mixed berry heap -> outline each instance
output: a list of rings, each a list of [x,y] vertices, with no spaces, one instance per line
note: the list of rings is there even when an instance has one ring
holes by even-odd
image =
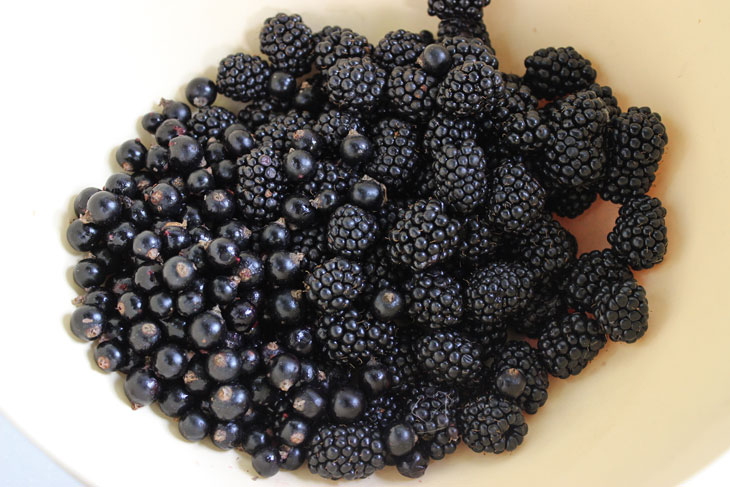
[[[71,331],[82,340],[95,341],[94,357],[100,370],[125,374],[124,390],[134,408],[154,404],[177,422],[181,436],[193,442],[209,437],[219,449],[241,449],[252,455],[255,472],[264,477],[307,464],[310,471],[328,479],[359,479],[392,464],[406,477],[421,477],[430,462],[448,457],[462,440],[473,451],[500,453],[518,448],[528,431],[526,418],[547,402],[549,375],[562,379],[580,373],[609,341],[633,343],[648,331],[647,294],[631,273],[660,264],[667,250],[666,211],[659,200],[648,196],[668,138],[660,116],[647,107],[621,110],[609,87],[598,85],[592,63],[571,47],[539,49],[526,59],[524,75],[502,72],[481,16],[489,0],[428,0],[428,12],[440,19],[438,33],[395,30],[376,43],[350,29],[332,26],[315,31],[298,15],[279,14],[266,20],[260,34],[262,56],[235,52],[221,60],[216,81],[197,77],[186,86],[187,102],[163,100],[160,109],[141,118],[150,143],[130,139],[119,147],[115,157],[124,172],[112,175],[101,188],[83,189],[74,202],[76,217],[67,230],[68,243],[85,257],[73,269],[74,280],[84,291],[71,318]],[[622,205],[607,249],[578,256],[576,240],[553,216],[577,217],[599,197]],[[214,105],[218,97],[227,97],[233,110]]]

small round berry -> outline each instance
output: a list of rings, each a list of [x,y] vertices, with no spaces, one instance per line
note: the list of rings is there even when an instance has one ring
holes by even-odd
[[[369,398],[375,398],[381,395],[391,387],[392,379],[390,372],[386,366],[376,363],[372,363],[365,366],[360,373],[360,383],[363,390]]]
[[[99,188],[88,187],[81,191],[76,197],[73,204],[76,217],[81,217],[86,211],[87,207],[87,203],[90,197],[94,194],[101,191]]]
[[[496,377],[495,382],[496,389],[503,395],[513,398],[519,397],[523,392],[527,384],[525,376],[519,369],[513,368],[506,368]]]
[[[175,256],[166,261],[163,267],[162,276],[164,281],[168,288],[174,291],[182,290],[188,287],[196,277],[196,273],[194,265],[186,258],[179,256]]]
[[[372,305],[372,311],[375,317],[383,321],[389,321],[398,317],[403,311],[405,304],[403,296],[397,291],[393,289],[381,289],[374,298]]]
[[[70,325],[71,330],[76,337],[82,340],[94,340],[100,336],[103,332],[106,321],[104,315],[101,310],[93,306],[84,305],[79,307],[71,314]]]
[[[99,259],[91,258],[82,260],[75,265],[73,271],[73,278],[75,283],[80,287],[86,289],[97,287],[101,285],[106,278],[105,269],[103,263]]]
[[[120,296],[116,308],[122,318],[131,321],[141,318],[145,311],[144,299],[135,292],[126,292]]]
[[[427,46],[416,63],[428,73],[436,77],[440,77],[448,73],[452,64],[451,56],[447,48],[441,44],[432,44]]]
[[[174,118],[165,120],[157,129],[155,132],[155,139],[158,144],[163,147],[168,147],[169,143],[176,137],[184,135],[187,131],[187,129],[183,122]]]
[[[282,214],[290,228],[297,230],[312,226],[317,216],[315,209],[307,198],[294,195],[285,199],[282,205]]]
[[[240,373],[242,365],[240,356],[234,350],[225,348],[209,355],[206,363],[208,375],[213,379],[220,383],[225,383],[230,382],[236,379]]]
[[[162,113],[167,119],[176,119],[185,124],[192,118],[192,112],[189,106],[182,102],[171,100],[164,100],[160,101],[163,108]]]
[[[106,191],[99,191],[91,196],[87,201],[86,210],[86,214],[91,222],[103,227],[107,227],[118,222],[122,214],[122,205],[117,195]]]
[[[122,169],[128,172],[135,172],[140,170],[145,166],[145,162],[147,149],[141,142],[139,139],[133,139],[124,142],[117,150],[115,157],[117,162]]]
[[[368,138],[354,131],[345,137],[340,146],[340,155],[343,161],[347,164],[357,168],[360,164],[369,162],[373,159],[374,150],[373,145]]]
[[[292,388],[298,382],[301,368],[301,364],[298,358],[293,355],[284,352],[276,357],[269,368],[268,378],[273,386],[285,392]]]
[[[268,87],[270,95],[273,97],[283,101],[288,101],[294,96],[297,90],[297,86],[295,77],[288,73],[281,71],[275,71],[269,79],[269,83]]]
[[[341,423],[351,423],[357,421],[362,415],[365,409],[366,403],[363,393],[356,389],[349,387],[345,387],[338,390],[332,395],[330,403],[330,410],[334,419]]]
[[[350,189],[349,196],[352,203],[366,210],[377,210],[381,208],[384,202],[386,194],[385,186],[373,179],[366,177],[353,185]]]
[[[206,349],[216,346],[222,339],[226,330],[222,319],[216,315],[210,312],[204,312],[195,317],[191,323],[188,332],[190,338],[195,346],[199,348]]]
[[[189,103],[196,107],[200,108],[210,106],[215,101],[217,94],[217,88],[214,82],[208,78],[198,77],[190,81],[186,87],[185,91],[185,95]]]
[[[119,340],[110,340],[99,344],[94,351],[94,359],[99,369],[105,372],[113,372],[117,370],[125,363],[129,349]]]
[[[219,387],[212,392],[210,399],[211,410],[217,419],[224,421],[229,421],[237,419],[247,411],[251,404],[251,399],[249,391],[243,386],[235,384],[226,384]]]
[[[289,181],[293,183],[304,182],[309,181],[316,173],[318,166],[317,162],[311,154],[303,150],[291,150],[287,155],[284,164],[284,171]]]
[[[141,125],[143,129],[149,133],[154,135],[157,129],[164,121],[166,117],[160,113],[156,112],[149,112],[143,116],[141,120]]]
[[[159,343],[162,338],[162,329],[154,322],[150,320],[140,320],[133,324],[129,329],[127,335],[127,340],[130,346],[133,351],[142,354],[146,354],[152,350]]]
[[[148,405],[155,401],[160,390],[160,383],[150,370],[143,368],[131,372],[126,378],[124,385],[124,390],[125,394],[134,408],[136,408]]]
[[[271,477],[277,474],[280,469],[280,461],[281,461],[278,450],[269,446],[264,446],[257,450],[252,457],[252,465],[254,469],[260,477],[265,478]]]
[[[228,130],[224,133],[226,149],[231,153],[231,155],[237,158],[247,154],[255,147],[255,141],[252,135],[248,130],[237,128],[234,130]]]
[[[263,282],[265,275],[265,268],[263,262],[258,256],[248,252],[243,252],[239,254],[239,261],[233,271],[233,275],[237,276],[240,280],[239,286],[243,289],[249,289],[259,285],[259,284]]]
[[[169,158],[171,167],[176,170],[183,173],[187,173],[201,166],[203,155],[203,151],[198,143],[194,138],[187,135],[182,135],[172,139],[169,143]]]
[[[312,129],[304,128],[295,131],[292,138],[292,148],[295,150],[302,150],[308,152],[315,157],[319,157],[325,149],[325,143],[323,137],[313,130]]]
[[[80,218],[72,222],[67,229],[66,237],[68,242],[76,251],[83,252],[91,251],[98,248],[101,234],[98,226],[90,223],[84,223]]]
[[[162,379],[168,380],[180,378],[185,372],[187,368],[188,358],[185,351],[175,344],[166,344],[159,348],[154,354],[152,360],[152,368],[156,375]]]
[[[188,441],[201,441],[207,436],[210,429],[210,420],[199,409],[195,409],[189,411],[183,415],[178,423],[178,429],[181,435]]]
[[[410,453],[399,459],[396,464],[397,469],[400,474],[408,478],[418,478],[424,475],[429,463],[430,459],[429,455],[423,453],[419,448],[415,448]]]
[[[298,390],[292,397],[292,407],[295,412],[308,419],[315,420],[319,418],[325,413],[327,405],[326,399],[316,388],[310,387],[306,387]]]
[[[231,267],[237,262],[239,250],[237,245],[232,241],[226,238],[216,238],[210,242],[206,250],[207,254],[208,262],[219,269],[226,269]]]
[[[395,457],[399,457],[410,453],[414,448],[417,439],[416,434],[412,427],[407,423],[398,423],[389,427],[385,433],[385,445],[388,452]]]
[[[261,233],[260,240],[261,245],[267,250],[273,251],[280,250],[287,248],[291,240],[291,234],[288,228],[284,224],[277,221],[278,222],[272,222],[265,226]]]

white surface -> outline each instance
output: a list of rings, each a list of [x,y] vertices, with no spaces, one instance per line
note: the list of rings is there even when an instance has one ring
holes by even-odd
[[[136,122],[161,97],[176,97],[188,79],[201,74],[212,76],[219,58],[241,49],[255,52],[257,29],[265,17],[280,10],[300,11],[313,28],[336,23],[350,25],[374,40],[392,27],[436,29],[435,20],[425,17],[425,0],[409,0],[401,2],[332,0],[302,3],[286,0],[213,2],[133,0],[114,4],[103,2],[20,2],[6,8],[1,20],[0,37],[6,69],[2,81],[4,109],[2,117],[4,186],[0,196],[4,224],[2,244],[4,283],[2,302],[5,313],[0,330],[0,367],[3,383],[0,392],[0,411],[13,419],[29,437],[86,483],[105,487],[143,485],[201,486],[253,485],[249,459],[233,452],[215,453],[209,444],[195,445],[176,439],[176,427],[149,408],[133,412],[124,400],[119,378],[106,376],[93,370],[87,345],[76,342],[66,328],[74,293],[68,277],[75,258],[64,249],[64,236],[73,195],[86,186],[100,186],[116,168],[112,153],[120,142],[137,136]],[[727,455],[721,463],[686,485],[728,485],[729,469]],[[322,482],[305,472],[297,477],[279,475],[264,485],[288,485],[298,479],[313,486]],[[472,457],[463,456],[428,469],[457,473]],[[561,420],[546,410],[535,422]],[[586,421],[584,410],[568,420],[590,423],[597,411]],[[0,438],[0,446],[10,452],[12,439]],[[589,391],[590,376],[575,385]],[[377,479],[401,482],[395,474],[387,474]],[[538,430],[527,442],[537,445]],[[632,86],[621,86],[622,93],[631,93]],[[578,33],[566,29],[568,38]],[[380,16],[372,16],[377,5]]]

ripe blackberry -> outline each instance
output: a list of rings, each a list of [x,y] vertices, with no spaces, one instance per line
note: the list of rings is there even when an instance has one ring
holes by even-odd
[[[397,266],[393,266],[390,261],[385,243],[381,240],[366,252],[360,263],[362,267],[366,282],[362,294],[364,298],[369,300],[372,297],[380,290],[389,288],[398,289],[401,283],[405,278],[403,270]]]
[[[260,33],[261,52],[267,55],[274,70],[286,72],[296,77],[306,74],[311,70],[312,60],[312,54],[314,47],[312,32],[308,26],[303,23],[300,15],[288,15],[280,13],[275,16],[267,19]]]
[[[561,283],[560,287],[568,305],[573,308],[582,311],[593,312],[602,288],[611,286],[615,283],[624,281],[634,278],[627,265],[622,262],[613,250],[606,249],[601,251],[596,250],[582,254],[572,266]]]
[[[519,241],[519,254],[523,262],[528,263],[538,279],[543,282],[547,282],[561,275],[576,259],[577,249],[577,242],[574,236],[549,215],[545,215],[532,226],[529,234]]]
[[[428,200],[418,200],[407,209],[390,233],[388,250],[392,261],[397,264],[408,265],[415,270],[422,270],[447,260],[453,256],[459,245],[459,237],[460,225],[458,221],[449,217],[441,201],[434,199]]]
[[[313,130],[323,137],[326,144],[332,153],[337,153],[341,144],[344,139],[351,131],[364,132],[364,123],[357,114],[352,113],[333,108],[322,112],[313,126]]]
[[[209,139],[214,138],[222,142],[224,131],[232,124],[236,122],[236,117],[229,111],[224,108],[217,106],[210,106],[202,109],[192,115],[191,120],[186,124],[189,128],[188,134],[195,138],[202,148],[206,145]]]
[[[437,329],[456,326],[460,321],[463,311],[463,304],[462,291],[460,283],[440,270],[433,270],[415,274],[404,286],[406,304],[409,317],[417,324],[427,329]]]
[[[496,395],[492,394],[476,397],[461,407],[458,416],[458,423],[464,443],[475,452],[488,452],[497,454],[516,449],[522,442],[528,430],[519,407],[512,402]]]
[[[311,129],[313,122],[311,115],[307,112],[299,112],[295,110],[290,110],[288,112],[271,116],[268,122],[257,127],[255,133],[255,138],[259,143],[271,145],[277,152],[286,152],[292,148],[295,134],[298,130]]]
[[[281,164],[276,153],[273,148],[264,145],[254,149],[248,154],[239,159],[238,175],[239,181],[236,190],[239,210],[246,219],[262,223],[268,220],[273,220],[278,215],[280,203],[284,195],[285,189],[285,179],[281,170]]]
[[[473,387],[481,380],[482,368],[482,347],[463,334],[453,331],[438,331],[422,337],[414,343],[416,358],[422,370],[435,382]]]
[[[396,422],[400,420],[403,415],[403,400],[399,395],[390,393],[369,401],[368,406],[363,414],[363,423],[375,430],[383,431]]]
[[[589,61],[582,56],[572,47],[559,48],[549,47],[550,48],[539,49],[525,59],[526,72],[523,78],[526,85],[530,87],[536,96],[547,99],[553,99],[588,88],[595,82],[596,72]]]
[[[457,213],[470,214],[482,206],[487,195],[486,185],[487,181],[487,163],[484,152],[481,147],[472,140],[468,140],[457,146],[449,145],[442,147],[441,153],[437,155],[433,163],[436,186],[434,196],[440,199],[453,208]]]
[[[434,460],[439,460],[454,452],[460,441],[460,433],[456,423],[456,418],[458,402],[458,398],[455,392],[441,389],[434,386],[427,385],[418,388],[409,396],[404,408],[405,412],[404,420],[413,427],[420,443],[426,445],[426,450]]]
[[[487,201],[488,219],[495,229],[511,233],[523,233],[528,230],[532,222],[536,221],[542,214],[545,204],[545,191],[538,181],[531,175],[523,163],[506,161],[495,170],[491,186],[491,191]]]
[[[551,321],[543,331],[538,340],[538,350],[542,361],[551,375],[560,378],[567,378],[571,375],[578,375],[606,344],[606,337],[605,332],[599,323],[582,313],[571,313],[561,318]]]
[[[523,334],[530,338],[538,338],[548,323],[564,315],[567,310],[566,300],[560,291],[552,284],[536,288],[533,298],[519,314],[511,319],[509,325],[515,332]]]
[[[621,113],[621,109],[616,98],[613,94],[612,88],[608,86],[604,86],[594,83],[588,89],[595,92],[597,96],[603,100],[609,113],[609,121],[611,121]]]
[[[496,252],[500,243],[500,235],[489,227],[484,219],[478,216],[466,216],[462,223],[462,233],[460,251],[461,258],[467,263],[471,265],[477,265],[485,259],[493,256]]]
[[[612,341],[620,342],[633,343],[642,337],[646,332],[648,328],[649,309],[645,289],[633,279],[618,282],[609,287],[604,287],[599,295],[595,313],[597,319]]]
[[[662,262],[667,250],[667,230],[665,222],[666,210],[659,199],[646,196],[641,196],[629,200],[621,207],[613,230],[609,233],[607,238],[617,256],[635,270],[649,269],[655,265]]]
[[[221,61],[219,65],[216,83],[219,92],[231,99],[243,102],[259,99],[266,94],[268,82],[271,74],[270,65],[258,56],[239,53],[228,56]]]
[[[374,48],[372,56],[375,61],[389,72],[396,66],[406,66],[413,65],[420,55],[426,46],[419,34],[401,29],[389,32],[385,35]]]
[[[460,118],[439,110],[429,121],[423,137],[423,145],[425,150],[434,157],[440,153],[442,148],[448,145],[460,146],[465,141],[476,139],[477,134],[475,121],[469,118]]]
[[[365,313],[352,309],[348,311],[322,314],[317,324],[316,336],[330,359],[334,361],[347,363],[355,367],[365,364],[371,357],[386,355],[393,348],[395,337],[395,325],[382,322]]]
[[[439,22],[437,33],[438,42],[444,42],[447,38],[462,36],[468,38],[473,38],[481,40],[488,47],[492,48],[490,37],[486,26],[482,19],[474,19],[453,18],[449,19],[444,19]]]
[[[493,262],[476,271],[467,281],[469,284],[466,290],[466,302],[468,313],[477,320],[486,324],[490,324],[502,321],[516,315],[525,308],[533,296],[536,280],[532,271],[519,263]]]
[[[266,97],[256,99],[243,109],[238,112],[238,119],[243,125],[254,131],[258,126],[266,124],[270,121],[273,116],[288,111],[288,106],[285,102]]]
[[[518,82],[505,79],[505,90],[506,96],[498,101],[488,116],[481,117],[479,123],[484,132],[495,138],[501,137],[503,132],[507,132],[506,125],[510,119],[518,114],[524,115],[530,112],[537,110],[539,102],[528,87]],[[504,143],[508,142],[505,138]],[[542,114],[540,118],[542,122]]]
[[[343,257],[359,260],[364,255],[365,251],[375,243],[379,233],[379,228],[374,216],[357,206],[349,204],[345,204],[336,209],[329,220],[327,241],[331,251]]]
[[[431,16],[436,16],[441,19],[457,18],[476,19],[481,19],[483,14],[482,9],[490,3],[490,0],[428,0],[428,14]]]
[[[506,146],[519,153],[532,152],[540,149],[545,145],[549,138],[550,134],[550,130],[543,120],[540,112],[536,110],[530,110],[523,113],[514,113],[509,116],[501,127],[501,137],[503,142]]]
[[[548,373],[541,364],[537,353],[528,343],[521,341],[510,341],[499,352],[495,360],[492,370],[498,392],[506,396],[529,414],[535,414],[539,408],[548,400]],[[517,388],[513,387],[516,382]]]
[[[668,140],[665,127],[659,114],[651,112],[651,108],[645,107],[641,108],[631,107],[628,112],[617,116],[611,122],[607,138],[608,156],[607,171],[601,190],[601,198],[617,203],[624,203],[633,197],[645,194],[654,182],[657,169]]]
[[[330,102],[342,108],[354,111],[366,111],[373,108],[378,102],[383,93],[386,82],[387,72],[379,66],[368,57],[352,57],[338,60],[325,71],[326,85]]]
[[[306,279],[305,283],[308,299],[322,311],[336,311],[350,308],[359,295],[364,285],[364,278],[360,265],[340,257],[336,257],[316,266]]]
[[[390,189],[395,190],[409,183],[420,161],[419,140],[416,126],[408,122],[395,118],[384,118],[374,128],[373,141],[376,147],[374,159],[365,165],[365,172],[372,177],[383,183]]]
[[[319,164],[317,169],[313,178],[301,187],[304,192],[314,197],[323,191],[327,190],[331,190],[343,197],[347,194],[350,189],[359,179],[357,174],[349,168],[341,164],[337,164],[329,161],[324,161]]]
[[[389,108],[396,113],[413,121],[424,122],[428,120],[436,106],[436,100],[438,92],[439,80],[420,68],[407,66],[397,66],[391,72],[386,85],[386,96]]]
[[[327,225],[315,225],[315,226],[297,231],[292,234],[292,241],[291,248],[293,252],[300,253],[305,257],[300,266],[304,270],[311,271],[318,265],[324,262],[329,256],[329,248],[327,242]]]
[[[350,480],[368,477],[385,466],[385,449],[380,434],[377,430],[363,424],[346,426],[332,425],[323,425],[313,436],[309,443],[308,464],[310,472],[315,473],[326,479],[338,480],[342,478]]]
[[[373,51],[373,46],[368,42],[367,38],[349,29],[332,28],[326,36],[325,34],[316,45],[314,49],[316,67],[323,72],[333,65],[340,59],[369,56]]]
[[[496,70],[499,68],[499,62],[495,55],[490,45],[478,38],[471,36],[458,35],[444,38],[441,43],[451,55],[451,69],[455,68],[467,62],[474,61],[482,61],[488,64]]]
[[[576,218],[585,212],[596,200],[598,196],[596,185],[587,185],[576,188],[549,188],[546,204],[546,209],[551,212],[555,213],[559,216],[570,218]]]
[[[505,97],[505,88],[501,73],[484,61],[469,61],[451,70],[439,86],[437,101],[438,105],[443,109],[458,116],[467,116],[491,110],[501,98]]]

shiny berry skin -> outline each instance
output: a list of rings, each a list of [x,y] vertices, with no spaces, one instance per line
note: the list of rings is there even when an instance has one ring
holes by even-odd
[[[205,305],[205,299],[202,294],[194,290],[191,290],[179,293],[175,299],[175,309],[180,316],[187,317],[196,315],[202,311]]]
[[[236,299],[223,310],[223,315],[225,318],[227,323],[236,331],[244,333],[251,331],[254,326],[257,322],[257,307],[252,303],[244,299]]]
[[[409,478],[418,478],[424,475],[425,471],[428,466],[430,459],[429,455],[422,452],[419,448],[415,448],[408,454],[403,457],[398,459],[396,465],[398,472],[402,475]]]
[[[291,241],[291,233],[287,227],[282,223],[276,221],[265,226],[261,233],[260,240],[261,245],[267,250],[273,251],[280,250],[287,248]]]
[[[146,260],[157,260],[160,256],[162,248],[162,241],[157,234],[149,230],[145,230],[137,234],[132,244],[132,251],[136,257]]]
[[[72,314],[70,320],[70,327],[73,334],[79,339],[89,341],[97,339],[103,333],[106,322],[104,315],[101,310],[93,306],[84,305],[77,308]]]
[[[173,118],[165,120],[157,129],[154,134],[157,144],[163,147],[168,147],[169,144],[173,139],[186,133],[187,129],[182,121]]]
[[[295,290],[286,288],[282,288],[272,293],[269,299],[272,318],[275,322],[284,325],[294,325],[301,321],[303,313],[303,296],[301,290]]]
[[[137,172],[145,166],[146,148],[138,138],[126,141],[120,145],[116,152],[115,157],[117,162],[124,171],[131,172]]]
[[[165,292],[160,292],[150,295],[147,302],[147,308],[151,315],[160,319],[169,317],[175,312],[174,301],[171,295]]]
[[[230,240],[237,245],[239,249],[244,249],[248,247],[250,243],[251,231],[247,228],[245,224],[237,220],[231,220],[217,228],[216,237],[224,238]]]
[[[115,308],[116,302],[116,297],[112,295],[109,291],[102,289],[96,289],[88,292],[84,297],[82,304],[96,307],[102,311],[105,315],[111,312]]]
[[[162,379],[170,380],[182,377],[186,370],[188,359],[185,351],[175,344],[168,344],[159,348],[154,354],[152,360],[152,368],[156,375]]]
[[[330,400],[330,413],[335,420],[340,423],[351,423],[357,421],[362,415],[365,409],[366,403],[364,395],[358,390],[350,387],[346,387],[336,391],[332,396]]]
[[[118,196],[122,196],[132,198],[138,198],[139,190],[133,177],[125,173],[115,173],[108,177],[103,187],[103,189]]]
[[[103,283],[106,278],[105,269],[103,264],[100,260],[93,258],[80,260],[74,267],[73,272],[73,278],[75,283],[82,288],[87,289],[99,286]]]
[[[233,275],[237,276],[241,280],[239,286],[243,289],[249,289],[254,287],[263,282],[265,275],[265,268],[263,263],[258,256],[248,252],[243,252],[239,254],[239,261],[233,270]]]
[[[160,217],[175,217],[179,215],[183,209],[183,200],[182,196],[176,187],[166,183],[159,183],[145,191],[145,197],[147,204],[153,215]]]
[[[192,262],[183,257],[176,256],[167,260],[163,266],[162,275],[164,281],[168,288],[174,291],[182,290],[191,285],[196,276],[196,272]]]
[[[192,137],[187,135],[182,135],[172,139],[169,143],[169,156],[171,168],[182,173],[188,173],[197,168],[200,167],[203,156],[203,151],[196,140]]]
[[[225,332],[225,324],[218,316],[210,312],[205,312],[196,316],[190,324],[188,331],[189,336],[195,346],[199,348],[206,349],[216,346],[222,339]]]
[[[217,238],[210,242],[206,250],[209,263],[217,268],[222,269],[231,268],[237,261],[239,250],[237,245],[231,240],[224,238]]]
[[[369,162],[372,160],[374,153],[372,142],[366,137],[358,133],[354,132],[345,137],[340,146],[340,155],[344,163],[357,168],[360,164]]]
[[[141,125],[144,130],[149,133],[154,135],[157,129],[164,121],[166,117],[160,113],[156,112],[149,112],[142,116],[141,121]]]
[[[257,451],[260,448],[268,444],[270,441],[269,435],[264,430],[257,427],[255,427],[245,432],[242,438],[241,447],[247,453],[251,455]]]
[[[183,123],[187,123],[191,119],[192,113],[190,107],[186,104],[182,102],[171,100],[162,100],[161,104],[163,108],[162,113],[167,119],[176,119]]]
[[[326,412],[327,406],[326,398],[315,388],[311,387],[306,387],[297,390],[291,399],[292,403],[292,408],[295,412],[303,417],[311,420],[315,420],[321,417]]]
[[[135,227],[130,222],[122,222],[109,230],[106,237],[106,244],[107,248],[114,253],[121,254],[126,253],[131,249],[133,241],[137,234]]]
[[[201,441],[207,436],[210,429],[210,419],[203,414],[199,409],[194,409],[185,413],[180,419],[178,423],[178,428],[181,435],[188,441]]]
[[[192,397],[188,391],[179,383],[172,383],[164,386],[162,391],[159,396],[158,401],[158,405],[163,413],[167,416],[173,418],[178,418],[188,410],[192,406],[193,402]]]
[[[292,388],[298,382],[300,375],[301,365],[299,359],[293,355],[286,353],[279,355],[274,359],[269,368],[268,377],[271,384],[278,389],[285,392]]]
[[[90,197],[94,194],[101,191],[99,188],[88,187],[83,190],[75,197],[73,205],[75,214],[78,217],[82,216],[85,212],[87,208],[87,203]]]
[[[321,135],[313,130],[306,128],[295,131],[293,135],[292,146],[293,150],[299,150],[307,152],[315,157],[319,157],[325,149],[325,143]]]
[[[66,236],[68,242],[74,250],[81,252],[86,252],[95,250],[98,246],[101,237],[101,233],[99,227],[90,223],[84,223],[82,220],[78,219],[72,222],[67,229]]]
[[[290,196],[283,201],[281,212],[289,227],[296,230],[310,227],[315,222],[317,214],[309,199],[301,196]]]
[[[211,410],[217,419],[224,421],[229,421],[237,419],[247,411],[251,403],[251,399],[249,391],[243,386],[235,384],[227,384],[220,386],[212,392],[210,399],[211,403]]]
[[[139,318],[141,318],[145,311],[145,300],[138,294],[134,292],[126,292],[120,296],[117,304],[116,309],[121,317],[129,321],[133,321]]]
[[[299,277],[300,271],[300,265],[303,258],[302,254],[281,251],[277,251],[270,255],[267,264],[267,279],[269,283],[276,285],[283,285],[294,281]]]
[[[220,189],[207,192],[203,200],[203,205],[201,209],[204,216],[208,219],[218,222],[226,221],[233,217],[236,210],[236,204],[230,192]]]
[[[94,351],[94,359],[99,369],[105,372],[113,372],[120,369],[121,366],[125,363],[128,352],[128,349],[121,340],[109,340],[99,344]]]
[[[284,172],[288,180],[293,183],[305,182],[310,180],[316,173],[318,165],[312,154],[303,150],[292,150],[287,155],[284,164]]]
[[[416,444],[417,438],[416,434],[412,427],[407,423],[398,423],[389,427],[385,434],[385,443],[386,449],[392,456],[399,457],[405,455],[411,452]]]
[[[276,475],[280,469],[280,458],[278,450],[272,447],[264,446],[257,450],[252,457],[252,466],[259,476],[263,478],[267,478]]]
[[[108,227],[118,222],[122,214],[122,206],[118,196],[107,191],[100,191],[93,194],[88,200],[86,206],[86,214],[91,222],[103,227]]]
[[[351,188],[349,194],[349,198],[352,203],[366,210],[377,210],[382,207],[385,197],[385,187],[374,179],[366,178],[355,183]]]
[[[405,302],[401,293],[393,289],[382,289],[376,294],[372,304],[371,309],[375,317],[383,321],[389,321],[395,319],[402,313],[405,306]]]
[[[212,105],[216,98],[217,94],[217,88],[214,82],[208,78],[198,77],[191,80],[186,87],[185,92],[185,96],[189,103],[196,107],[200,108]]]
[[[418,60],[417,64],[423,68],[428,73],[436,77],[444,76],[450,70],[452,61],[451,56],[447,48],[440,44],[431,44],[425,48]]]
[[[305,356],[311,354],[315,347],[314,334],[310,328],[306,327],[300,327],[290,330],[286,337],[286,345],[288,349],[301,356]]]
[[[386,366],[375,363],[368,363],[360,372],[360,386],[361,388],[369,398],[375,398],[381,395],[391,387],[392,381],[391,374]]]
[[[240,356],[233,349],[222,349],[209,355],[206,364],[206,368],[209,376],[216,381],[220,383],[225,383],[230,382],[236,379],[240,373],[242,365]]]
[[[309,423],[298,418],[287,418],[281,426],[277,435],[280,440],[285,444],[293,447],[301,445],[305,442],[309,435],[310,431]]]
[[[150,320],[140,320],[130,326],[127,335],[127,340],[130,346],[133,351],[142,354],[146,354],[154,348],[162,338],[162,330],[156,323]]]
[[[290,100],[295,95],[297,88],[296,80],[295,77],[288,73],[281,71],[276,71],[270,76],[268,87],[269,92],[272,97],[285,101]]]
[[[160,390],[160,382],[149,369],[142,368],[135,370],[128,375],[124,383],[124,390],[125,394],[134,408],[136,408],[148,405],[155,401]]]
[[[210,433],[211,440],[216,447],[222,450],[229,450],[234,448],[239,445],[243,434],[243,428],[236,422],[226,422],[224,423],[219,423],[214,426]]]

